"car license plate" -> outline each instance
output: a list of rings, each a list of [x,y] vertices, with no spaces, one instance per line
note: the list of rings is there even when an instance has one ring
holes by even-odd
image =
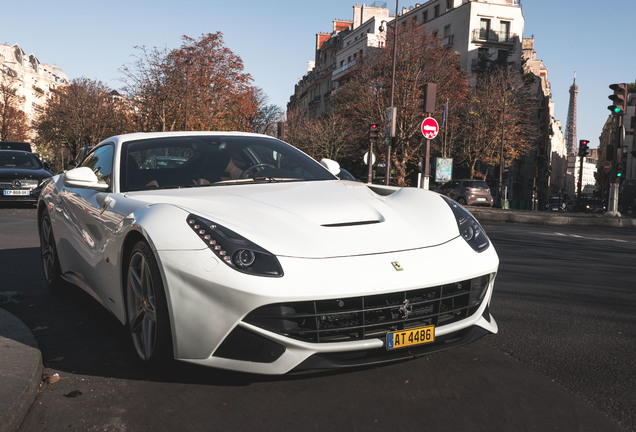
[[[4,190],[3,193],[6,196],[25,196],[30,195],[31,190]]]
[[[386,333],[386,349],[390,350],[402,348],[410,346],[424,344],[434,342],[435,336],[434,325]]]
[[[477,201],[486,201],[486,198],[480,197],[481,198],[477,198]]]

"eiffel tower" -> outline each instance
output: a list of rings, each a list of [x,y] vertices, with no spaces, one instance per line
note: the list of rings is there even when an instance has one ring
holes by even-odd
[[[568,155],[577,155],[578,151],[577,139],[576,112],[578,88],[576,84],[576,74],[575,72],[573,83],[569,90],[570,94],[566,127],[566,146]]]

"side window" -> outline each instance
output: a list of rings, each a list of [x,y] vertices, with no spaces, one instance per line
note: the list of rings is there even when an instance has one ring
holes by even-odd
[[[111,144],[106,144],[94,150],[87,158],[83,160],[80,166],[91,168],[98,178],[99,183],[107,184],[111,184],[112,178],[112,171],[114,150],[114,146]]]

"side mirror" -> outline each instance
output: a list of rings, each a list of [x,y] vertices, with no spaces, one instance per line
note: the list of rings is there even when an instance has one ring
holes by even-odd
[[[335,176],[338,176],[341,170],[341,168],[338,162],[331,160],[332,159],[323,158],[320,162],[321,165],[326,168],[329,172]]]
[[[89,189],[106,190],[110,188],[109,184],[99,183],[96,174],[88,167],[80,167],[66,171],[63,175],[63,182],[65,186],[70,187],[82,188]]]

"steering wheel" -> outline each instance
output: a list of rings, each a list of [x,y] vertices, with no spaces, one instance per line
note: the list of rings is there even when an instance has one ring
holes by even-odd
[[[244,170],[242,174],[240,176],[241,179],[248,178],[252,177],[251,173],[253,170],[255,175],[258,169],[259,172],[260,171],[266,168],[275,168],[273,165],[265,163],[260,163],[253,165]]]

